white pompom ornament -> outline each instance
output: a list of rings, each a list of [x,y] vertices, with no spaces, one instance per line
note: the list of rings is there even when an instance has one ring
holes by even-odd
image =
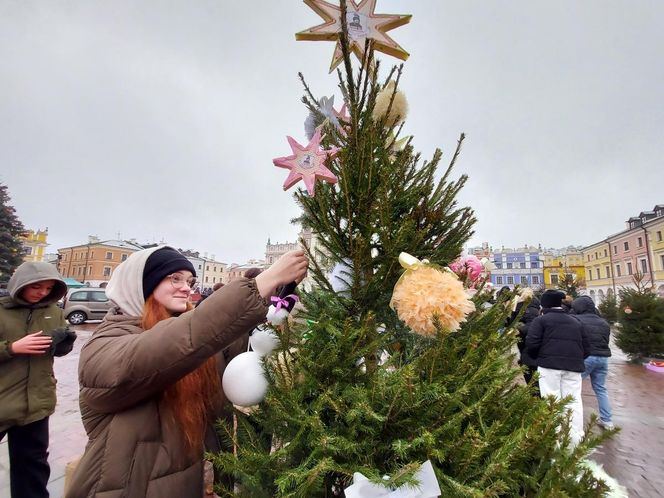
[[[267,313],[266,318],[268,322],[275,326],[279,326],[283,324],[289,315],[289,311],[285,308],[282,307],[277,309],[274,305],[270,305]]]
[[[261,402],[264,398],[268,387],[268,383],[263,371],[262,356],[256,352],[246,352],[240,354],[231,360],[225,369],[222,381],[222,386],[227,399],[231,401],[234,405],[245,407],[253,406]]]
[[[249,340],[252,350],[262,356],[269,355],[279,344],[279,339],[275,334],[268,330],[263,330],[255,328]]]

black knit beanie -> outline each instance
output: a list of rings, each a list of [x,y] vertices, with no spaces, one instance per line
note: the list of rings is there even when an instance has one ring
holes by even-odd
[[[178,271],[186,270],[191,272],[196,277],[196,273],[193,264],[178,251],[168,247],[164,247],[153,252],[146,261],[143,273],[143,293],[144,299],[151,295],[154,290],[165,277]]]
[[[542,308],[549,308],[560,307],[562,306],[562,302],[566,295],[563,291],[551,289],[544,291],[541,297],[540,301]]]

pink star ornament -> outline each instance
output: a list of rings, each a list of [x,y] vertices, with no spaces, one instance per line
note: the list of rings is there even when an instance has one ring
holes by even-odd
[[[315,180],[322,180],[332,184],[337,183],[338,179],[325,165],[326,158],[334,158],[338,151],[338,147],[333,147],[327,150],[322,150],[320,146],[321,136],[321,131],[318,127],[311,140],[305,148],[291,137],[287,135],[287,139],[293,152],[291,156],[277,158],[273,159],[273,164],[278,167],[290,169],[290,172],[282,187],[285,191],[301,180],[303,181],[306,187],[308,194],[313,197],[315,192]]]

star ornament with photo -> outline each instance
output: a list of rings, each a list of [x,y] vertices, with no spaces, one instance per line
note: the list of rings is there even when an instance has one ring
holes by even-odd
[[[301,145],[290,136],[286,137],[294,154],[290,156],[277,158],[273,159],[273,164],[278,167],[290,169],[290,173],[283,185],[285,191],[301,180],[303,181],[309,195],[313,197],[315,192],[315,180],[322,180],[332,184],[337,183],[338,179],[325,165],[325,161],[329,158],[333,158],[338,152],[338,148],[334,147],[327,150],[322,150],[320,146],[321,136],[321,131],[319,127],[306,147]]]
[[[350,49],[362,62],[364,54],[365,43],[367,39],[373,40],[374,49],[403,60],[407,59],[409,54],[390,37],[386,32],[408,23],[412,16],[407,15],[378,14],[374,12],[377,0],[362,0],[358,3],[354,0],[347,0],[346,19]],[[307,5],[323,18],[324,23],[306,30],[296,33],[296,40],[303,41],[335,41],[336,45],[330,68],[331,73],[343,60],[340,38],[342,30],[340,6],[321,0],[303,0]]]

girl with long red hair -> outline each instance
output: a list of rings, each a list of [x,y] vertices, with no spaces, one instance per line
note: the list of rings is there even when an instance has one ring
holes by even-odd
[[[254,279],[241,279],[230,283],[214,293],[194,310],[188,299],[196,276],[194,266],[175,249],[165,246],[136,252],[116,269],[105,291],[114,307],[82,349],[79,370],[81,415],[89,440],[66,494],[67,498],[114,497],[138,498],[203,497],[203,453],[216,440],[212,427],[217,417],[222,416],[224,403],[220,380],[225,365],[224,350],[265,319],[269,298],[278,286],[305,278],[308,262],[302,251],[291,251]]]

